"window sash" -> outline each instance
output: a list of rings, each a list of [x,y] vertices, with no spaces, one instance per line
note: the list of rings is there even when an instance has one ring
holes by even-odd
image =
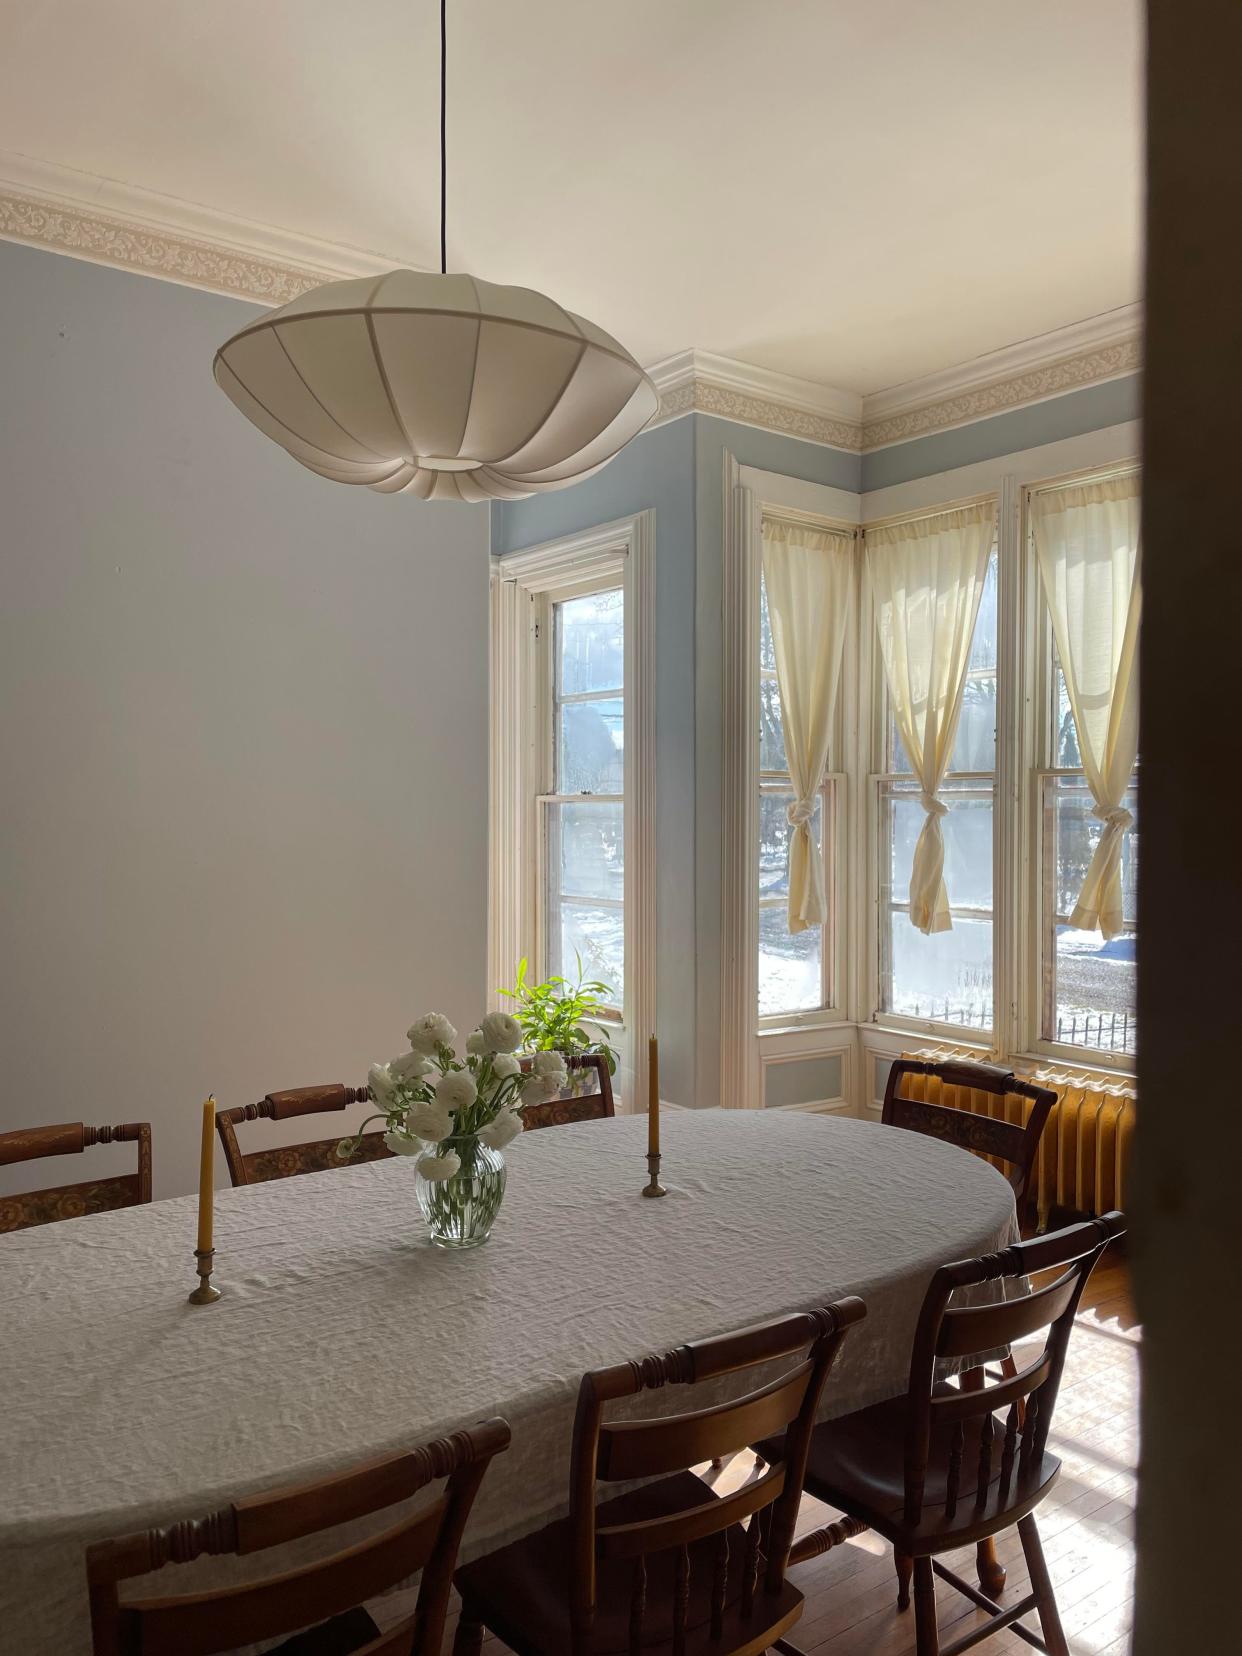
[[[758,1012],[763,985],[761,973],[756,974],[756,1012],[760,1031],[804,1020],[817,1020],[837,1010],[837,925],[838,903],[837,879],[839,848],[839,804],[844,778],[841,773],[826,772],[819,791],[821,803],[821,829],[820,852],[823,862],[827,902],[825,923],[820,929],[820,1000],[815,1007],[789,1008]],[[792,795],[793,785],[789,773],[766,770],[759,773],[758,798]],[[787,910],[787,898],[784,893],[768,897],[757,896],[757,906],[760,917],[766,911]],[[752,877],[757,887],[759,872],[757,864]],[[761,940],[757,937],[759,960],[762,956]]]
[[[537,640],[544,654],[539,675],[544,691],[539,718],[540,769],[546,787],[534,797],[538,870],[535,898],[536,953],[540,977],[548,976],[552,968],[553,940],[550,934],[554,912],[558,920],[563,904],[626,913],[625,885],[631,872],[622,864],[622,895],[596,896],[570,889],[563,884],[559,855],[553,867],[554,831],[551,826],[555,808],[574,805],[624,806],[624,792],[561,791],[559,787],[563,747],[563,709],[593,703],[625,701],[624,671],[617,685],[580,691],[563,691],[562,632],[559,610],[564,603],[614,592],[621,596],[621,627],[626,630],[632,622],[625,608],[625,586],[613,572],[594,583],[576,581],[570,590],[545,593]],[[625,966],[615,1000],[602,1003],[604,1016],[612,1023],[622,1020]],[[559,970],[567,976],[573,962],[560,961]],[[622,950],[627,954],[630,941],[623,929]],[[587,977],[594,975],[588,963],[583,963]]]

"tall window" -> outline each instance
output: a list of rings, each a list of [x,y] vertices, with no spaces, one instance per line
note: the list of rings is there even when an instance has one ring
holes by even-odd
[[[914,852],[926,817],[911,764],[903,748],[877,666],[876,685],[882,719],[882,773],[879,782],[879,1009],[884,1012],[976,1030],[989,1030],[993,1023],[993,927],[994,801],[996,760],[998,551],[994,546],[989,560],[972,643],[955,743],[940,797],[947,811],[940,824],[945,849],[944,876],[952,909],[952,929],[925,934],[916,929],[910,918],[909,889]]]
[[[1039,1036],[1045,1043],[1096,1053],[1132,1056],[1136,1049],[1135,997],[1138,839],[1136,647],[1140,596],[1138,560],[1139,477],[1133,470],[1032,490],[1028,503],[1029,546],[1040,571],[1040,637],[1045,693],[1042,746],[1035,777],[1039,806]],[[1116,877],[1102,883],[1098,872],[1110,814],[1116,825]]]
[[[541,629],[549,654],[546,728],[544,734],[546,790],[539,798],[543,845],[543,973],[576,979],[580,962],[584,976],[609,985],[611,1009],[622,1012],[625,960],[624,711],[625,609],[623,588],[614,586],[548,603]]]
[[[759,793],[759,938],[758,1011],[761,1019],[812,1012],[833,1004],[831,931],[834,905],[834,866],[835,784],[831,776],[824,778],[813,820],[814,836],[824,862],[825,888],[829,899],[826,924],[791,934],[788,918],[790,825],[787,812],[795,797],[785,750],[775,656],[765,586],[760,576]]]

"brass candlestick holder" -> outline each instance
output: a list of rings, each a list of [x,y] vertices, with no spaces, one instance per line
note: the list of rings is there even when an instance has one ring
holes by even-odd
[[[200,1279],[199,1286],[188,1295],[188,1302],[195,1305],[207,1305],[219,1300],[222,1292],[219,1288],[212,1285],[211,1280],[214,1258],[214,1249],[196,1249],[195,1252],[197,1273]]]
[[[659,1152],[647,1154],[647,1161],[649,1176],[649,1181],[642,1191],[642,1195],[647,1198],[657,1198],[666,1195],[666,1189],[659,1181],[659,1174],[661,1162],[661,1156]]]

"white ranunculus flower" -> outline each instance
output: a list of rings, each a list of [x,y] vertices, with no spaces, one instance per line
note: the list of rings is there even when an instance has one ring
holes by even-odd
[[[430,1012],[415,1020],[407,1032],[412,1049],[424,1055],[433,1054],[440,1045],[453,1046],[458,1033],[442,1013]]]
[[[477,1088],[473,1076],[467,1071],[450,1071],[441,1076],[436,1086],[436,1099],[443,1107],[453,1110],[468,1108],[477,1099]]]
[[[411,1050],[388,1062],[387,1069],[392,1080],[401,1083],[415,1082],[431,1073],[433,1067],[421,1053]]]
[[[478,1138],[492,1150],[501,1150],[524,1130],[521,1117],[513,1110],[504,1108],[485,1126],[479,1131]]]
[[[521,1101],[524,1105],[545,1103],[556,1099],[560,1089],[559,1084],[549,1084],[546,1078],[531,1073],[527,1078],[521,1094]]]
[[[423,1155],[417,1163],[417,1169],[424,1178],[431,1182],[442,1181],[452,1178],[460,1169],[460,1158],[454,1151],[441,1156]]]
[[[533,1069],[536,1074],[549,1078],[567,1075],[567,1068],[563,1054],[557,1050],[536,1052],[533,1059]]]
[[[408,1156],[422,1154],[423,1146],[421,1141],[404,1132],[396,1131],[385,1132],[384,1139],[385,1146],[396,1155]]]
[[[512,1053],[497,1053],[494,1057],[492,1063],[493,1074],[498,1078],[504,1078],[519,1074],[522,1068],[519,1061]]]
[[[436,1100],[413,1105],[406,1114],[406,1129],[409,1133],[429,1142],[438,1143],[450,1135],[453,1125],[449,1109]]]
[[[389,1110],[394,1102],[393,1095],[394,1080],[389,1064],[372,1064],[368,1073],[368,1086],[372,1100],[380,1110]]]
[[[486,1050],[483,1034],[481,1028],[477,1028],[468,1036],[465,1046],[466,1052],[471,1055],[479,1056],[483,1054]]]
[[[480,1028],[486,1050],[493,1052],[512,1052],[520,1046],[522,1039],[522,1031],[517,1019],[504,1011],[494,1011],[487,1014],[482,1021]]]

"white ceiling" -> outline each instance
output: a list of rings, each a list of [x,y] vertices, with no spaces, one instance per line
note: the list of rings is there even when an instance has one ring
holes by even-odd
[[[866,394],[1137,300],[1141,225],[1141,0],[450,0],[450,267],[542,289],[614,332],[647,364],[689,346]],[[146,202],[146,217],[175,219],[178,202],[421,266],[438,264],[438,13],[434,0],[48,0],[4,7],[0,28],[0,150],[175,199]]]

